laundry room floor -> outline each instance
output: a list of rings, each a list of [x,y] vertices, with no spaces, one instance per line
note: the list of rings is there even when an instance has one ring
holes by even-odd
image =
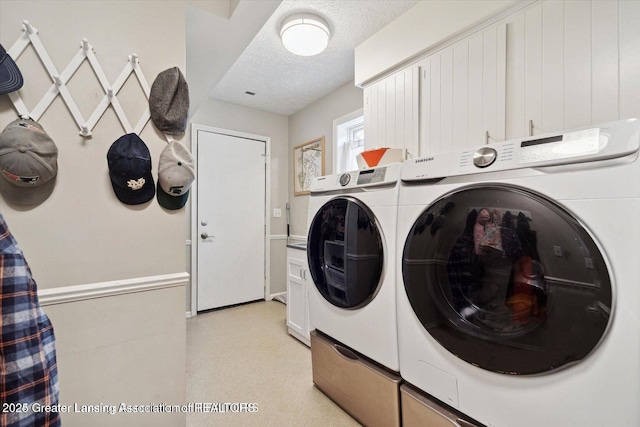
[[[186,401],[190,403],[257,403],[258,412],[187,413],[187,427],[232,426],[323,426],[360,426],[357,422],[322,393],[313,386],[310,349],[289,335],[286,326],[286,305],[275,301],[262,301],[205,313],[187,319],[187,382]]]

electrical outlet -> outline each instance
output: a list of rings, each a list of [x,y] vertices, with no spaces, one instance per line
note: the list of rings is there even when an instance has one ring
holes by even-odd
[[[278,218],[280,218],[282,215],[282,210],[279,208],[274,208],[273,211],[273,217]]]

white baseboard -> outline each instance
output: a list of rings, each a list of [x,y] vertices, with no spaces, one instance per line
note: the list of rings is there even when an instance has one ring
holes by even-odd
[[[38,291],[38,296],[41,306],[67,303],[84,300],[98,298],[109,297],[137,292],[143,292],[179,286],[186,286],[189,282],[190,274],[186,273],[182,273],[170,274],[105,282],[44,289]]]
[[[279,292],[281,293],[276,293],[272,294],[269,296],[269,300],[271,300],[275,297],[281,295],[286,295],[286,292]]]

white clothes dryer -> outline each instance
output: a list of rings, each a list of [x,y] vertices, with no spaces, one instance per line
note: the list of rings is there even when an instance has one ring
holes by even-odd
[[[312,327],[391,370],[397,372],[399,368],[397,342],[395,287],[395,259],[397,203],[401,163],[393,163],[385,166],[316,178],[312,184],[309,203],[309,226],[307,244],[307,253],[310,271],[314,285],[309,287],[308,295],[310,320]]]
[[[635,222],[640,212],[640,121],[631,119],[572,131],[514,140],[475,149],[406,161],[403,165],[398,212],[398,250],[397,283],[400,372],[403,379],[481,423],[494,427],[587,426],[640,426],[640,236],[640,228]]]

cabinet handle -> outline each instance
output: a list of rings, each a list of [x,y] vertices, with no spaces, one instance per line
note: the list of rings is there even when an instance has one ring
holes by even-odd
[[[533,120],[529,120],[528,131],[528,136],[533,136],[533,132],[534,126]]]
[[[485,145],[488,145],[489,143],[490,135],[488,130],[486,131],[485,132]]]
[[[338,344],[334,344],[333,346],[335,351],[340,355],[343,357],[352,361],[356,361],[360,359],[359,358],[358,355],[354,353],[354,352],[347,348]]]

